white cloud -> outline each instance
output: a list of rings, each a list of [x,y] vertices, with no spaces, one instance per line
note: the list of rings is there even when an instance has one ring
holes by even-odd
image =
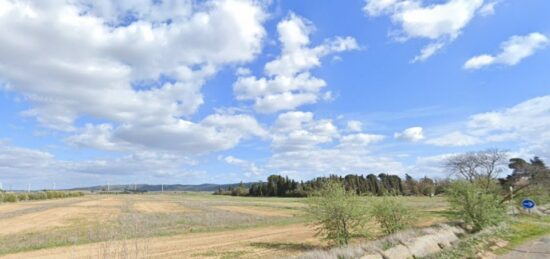
[[[395,173],[404,172],[404,167],[401,163],[390,157],[386,156],[377,156],[369,154],[366,150],[331,148],[319,148],[310,150],[296,151],[292,151],[274,154],[268,162],[267,168],[290,175],[294,174],[301,179],[310,179],[314,177],[331,174],[344,174],[353,173],[358,174],[390,172]]]
[[[497,144],[502,142],[515,143],[517,144],[522,153],[534,154],[545,158],[550,159],[550,126],[550,96],[541,96],[523,102],[505,109],[490,112],[474,114],[466,122],[466,128],[449,133],[430,139],[426,142],[432,144],[442,146],[469,146],[481,144]]]
[[[310,74],[310,70],[321,66],[321,58],[329,54],[351,50],[359,49],[355,39],[350,37],[345,38],[337,37],[330,40],[326,40],[323,44],[310,48],[310,35],[313,31],[313,27],[310,22],[291,13],[289,16],[278,24],[277,29],[282,47],[282,52],[280,56],[264,65],[267,77],[258,77],[253,76],[239,77],[233,87],[237,100],[253,100],[255,110],[262,113],[271,113],[279,111],[292,110],[302,105],[315,103],[326,94],[321,91],[326,85],[325,81]]]
[[[260,51],[266,33],[263,24],[267,16],[261,3],[247,0],[163,1],[156,3],[149,1],[40,1],[36,2],[0,0],[0,32],[10,37],[0,37],[0,77],[8,90],[20,93],[32,106],[22,115],[36,118],[39,123],[48,128],[73,132],[75,135],[66,140],[71,143],[109,150],[132,148],[145,149],[181,149],[184,153],[196,151],[203,152],[226,149],[235,146],[241,138],[252,135],[246,126],[256,123],[253,118],[237,116],[224,120],[215,114],[198,123],[187,120],[188,116],[194,114],[203,102],[201,86],[224,65],[241,64],[253,60]],[[76,119],[90,117],[103,122],[96,125],[90,124],[81,130],[74,125]]]
[[[248,177],[257,176],[261,175],[265,171],[261,168],[257,167],[255,163],[245,160],[237,158],[233,156],[227,156],[222,158],[225,162],[231,165],[237,166],[241,168],[243,170],[244,176]]]
[[[468,131],[475,135],[482,136],[488,141],[495,142],[509,140],[518,140],[523,142],[525,146],[541,151],[550,146],[550,133],[548,133],[550,128],[550,96],[542,96],[525,101],[509,108],[498,111],[476,114],[470,117],[468,124]]]
[[[442,42],[436,42],[426,46],[422,49],[420,54],[414,57],[411,61],[411,63],[414,63],[420,61],[424,61],[431,57],[433,55],[438,51],[446,45]]]
[[[423,131],[423,127],[412,127],[406,129],[402,132],[394,133],[394,138],[401,140],[413,142],[416,142],[421,140],[424,139]]]
[[[381,141],[385,138],[383,135],[371,134],[360,133],[356,134],[352,134],[343,136],[340,139],[340,145],[343,147],[364,147],[377,142]]]
[[[450,175],[445,167],[445,161],[451,156],[456,154],[449,153],[445,153],[447,154],[442,154],[430,156],[420,156],[416,158],[415,163],[407,167],[407,172],[415,178],[420,178],[426,176],[432,178],[445,178]]]
[[[319,144],[330,143],[339,136],[338,130],[331,120],[326,119],[320,120],[314,120],[312,112],[288,112],[279,115],[271,130],[272,144],[272,148],[277,152],[283,152],[297,150],[302,150],[315,148]]]
[[[479,10],[479,14],[483,16],[487,16],[492,15],[495,13],[495,9],[496,5],[500,3],[500,1],[492,1],[483,5]]]
[[[486,54],[481,55],[470,58],[464,65],[464,69],[479,69],[483,67],[495,64],[500,64],[512,66],[517,64],[522,60],[532,55],[537,51],[546,47],[550,41],[545,35],[535,32],[524,36],[513,36],[501,44],[501,52],[494,56]]]
[[[11,145],[6,141],[0,140],[0,167],[3,173],[6,168],[15,168],[21,170],[21,174],[37,168],[47,167],[52,165],[54,156],[50,153],[32,149],[23,148]]]
[[[247,75],[251,74],[251,70],[247,68],[243,67],[238,67],[236,71],[236,75],[241,76],[247,76]]]
[[[425,1],[417,0],[367,0],[363,10],[370,16],[374,17],[384,15],[390,16],[393,23],[399,25],[399,31],[392,33],[396,39],[403,41],[413,38],[425,38],[433,41],[422,49],[421,53],[412,60],[413,62],[425,60],[437,52],[445,45],[457,38],[462,31],[470,22],[475,17],[476,13],[483,5],[484,0],[449,0],[443,3],[431,4],[424,4]]]
[[[351,120],[347,122],[347,130],[351,132],[361,132],[362,130],[362,123],[359,121],[353,120]]]
[[[234,115],[214,114],[205,118],[199,123],[194,123],[182,120],[175,120],[171,123],[156,125],[125,125],[115,128],[110,125],[104,124],[95,126],[89,124],[79,133],[66,139],[68,143],[78,146],[82,146],[108,150],[131,151],[144,151],[148,150],[165,151],[188,155],[199,155],[214,151],[226,150],[235,147],[241,140],[255,136],[260,137],[266,137],[267,132],[254,118],[248,115]]]
[[[0,141],[0,179],[6,187],[14,184],[13,188],[21,188],[29,183],[33,183],[32,188],[51,188],[52,182],[57,182],[59,187],[64,186],[74,186],[73,179],[78,179],[79,184],[104,184],[106,179],[124,179],[125,182],[132,176],[145,182],[150,181],[155,177],[170,176],[174,177],[187,176],[191,173],[182,168],[194,165],[196,162],[187,157],[168,153],[140,152],[120,157],[101,159],[93,159],[77,161],[63,160],[58,159],[50,152],[16,146],[6,141]]]
[[[373,144],[383,141],[385,136],[360,132],[360,127],[351,121],[355,131],[349,134],[343,132],[350,132],[349,129],[338,129],[329,119],[315,119],[313,114],[309,112],[288,112],[279,115],[271,130],[272,141],[271,146],[273,154],[265,166],[267,170],[281,172],[305,179],[321,174],[325,175],[329,173],[359,173],[368,170],[375,173],[394,169],[402,169],[401,164],[388,157],[370,155],[369,150]]]
[[[438,146],[469,146],[481,143],[481,142],[482,141],[475,137],[458,131],[456,131],[437,137],[428,140],[426,143],[431,144]]]

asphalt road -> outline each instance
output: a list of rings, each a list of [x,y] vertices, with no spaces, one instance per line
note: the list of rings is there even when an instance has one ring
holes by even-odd
[[[549,235],[526,243],[513,249],[507,254],[497,257],[503,259],[546,259],[550,258],[550,235]]]

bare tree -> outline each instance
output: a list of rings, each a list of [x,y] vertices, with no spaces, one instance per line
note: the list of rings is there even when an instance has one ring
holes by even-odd
[[[469,152],[464,154],[460,154],[449,157],[445,163],[445,167],[450,171],[451,175],[462,177],[471,182],[478,182],[487,188],[489,187],[492,182],[496,180],[498,176],[502,171],[507,162],[508,153],[498,149],[488,149],[488,150],[473,152]]]

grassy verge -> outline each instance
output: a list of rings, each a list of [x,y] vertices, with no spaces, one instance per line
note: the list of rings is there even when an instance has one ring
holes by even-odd
[[[478,233],[465,237],[456,245],[452,248],[435,255],[426,258],[440,259],[467,258],[474,258],[478,253],[491,250],[490,248],[495,246],[496,241],[506,241],[508,244],[504,247],[499,248],[493,252],[497,254],[504,254],[517,246],[529,241],[545,235],[550,234],[550,219],[546,217],[530,216],[525,215],[513,218],[502,224],[496,227],[489,228]]]
[[[509,242],[509,245],[505,248],[500,249],[495,252],[498,254],[503,254],[507,252],[511,248],[513,248],[524,243],[542,236],[550,234],[550,219],[546,217],[532,216],[527,216],[525,215],[518,218],[512,220],[510,226],[509,231],[500,238]]]

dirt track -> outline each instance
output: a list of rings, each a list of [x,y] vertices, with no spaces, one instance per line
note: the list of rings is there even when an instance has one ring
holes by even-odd
[[[245,258],[258,258],[258,256],[277,257],[289,255],[297,249],[314,245],[319,245],[318,239],[314,237],[313,229],[300,224],[279,227],[275,226],[218,232],[189,234],[167,237],[161,237],[131,240],[122,242],[115,242],[92,244],[69,247],[62,247],[8,255],[0,258],[98,258],[105,254],[106,250],[119,252],[111,252],[110,257],[124,257],[124,254],[135,254],[146,255],[152,258],[185,258],[194,257],[201,258],[210,257],[214,258],[233,253]],[[282,246],[292,249],[273,249]],[[135,247],[142,251],[136,251]]]

